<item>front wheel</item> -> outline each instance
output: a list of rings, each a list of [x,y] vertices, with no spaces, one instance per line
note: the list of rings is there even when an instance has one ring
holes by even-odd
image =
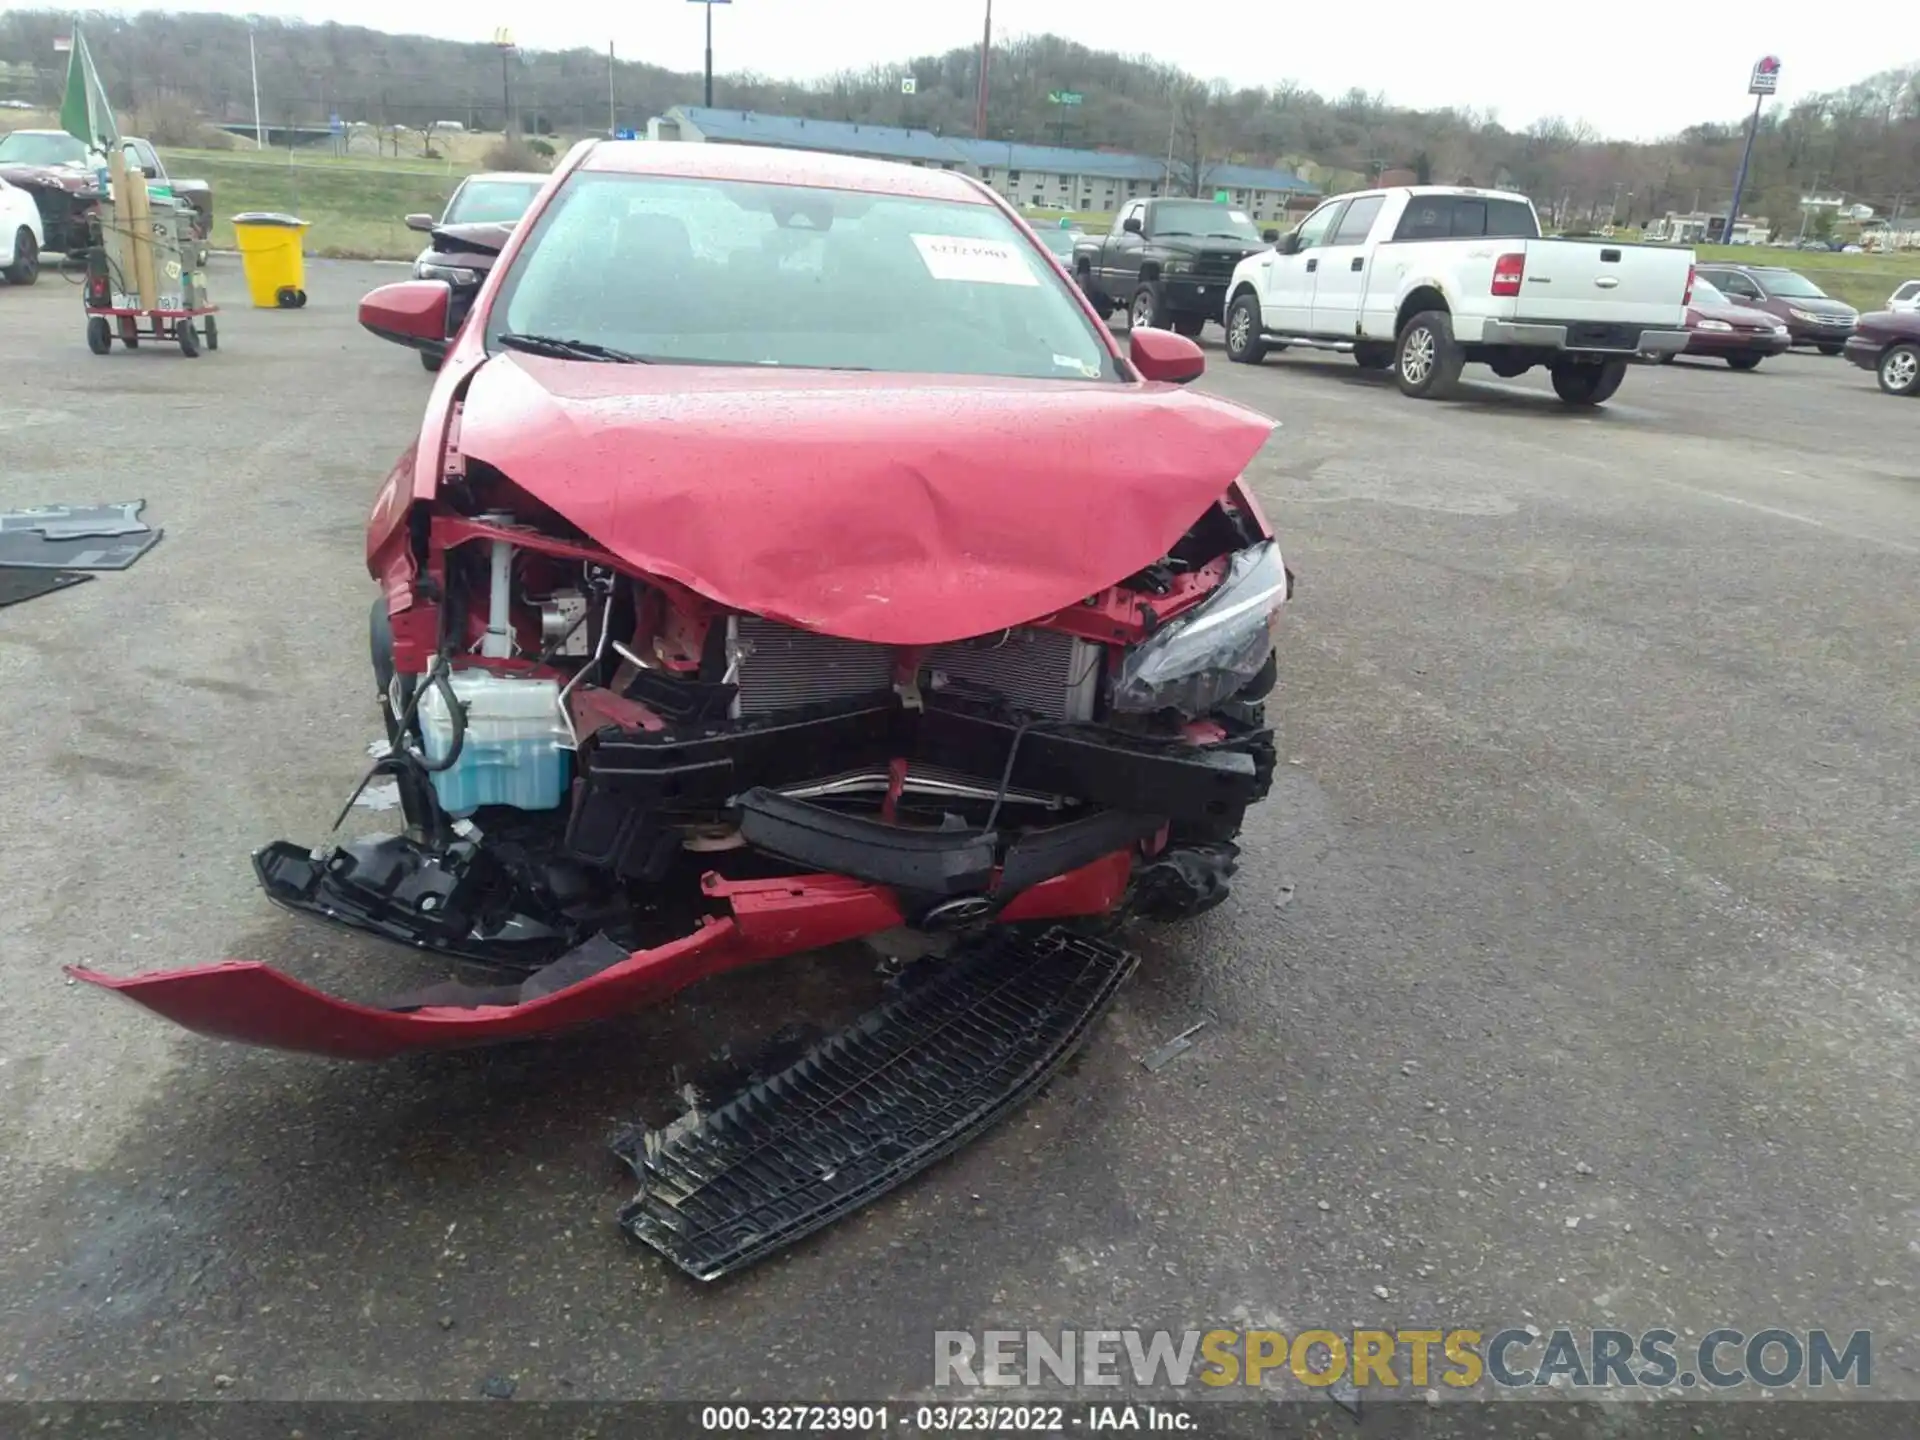
[[[1450,316],[1446,311],[1419,312],[1410,318],[1400,332],[1396,346],[1394,365],[1400,390],[1409,397],[1441,399],[1454,393],[1465,361],[1464,352],[1453,339]]]
[[[1260,304],[1257,295],[1244,292],[1233,301],[1226,318],[1226,352],[1232,362],[1247,364],[1259,364],[1264,360],[1267,349],[1262,337],[1262,322]]]
[[[1920,347],[1912,343],[1904,343],[1892,347],[1883,353],[1877,367],[1877,378],[1881,389],[1887,393],[1899,396],[1912,396],[1920,393]]]
[[[1167,328],[1167,319],[1163,294],[1158,283],[1149,282],[1138,286],[1129,307],[1129,323],[1132,328]]]
[[[1557,395],[1567,404],[1584,407],[1594,406],[1605,402],[1617,391],[1625,376],[1628,362],[1616,359],[1599,364],[1561,363],[1551,367],[1552,383]]]
[[[211,352],[219,349],[219,339],[216,319],[210,315],[205,318],[203,330],[203,337],[206,349]]]
[[[1729,355],[1724,358],[1729,367],[1737,371],[1751,371],[1757,368],[1763,357],[1756,355]]]
[[[9,283],[18,286],[30,286],[37,280],[39,271],[39,247],[31,231],[23,226],[16,232],[13,263],[2,272]]]
[[[112,333],[105,317],[96,316],[89,319],[86,329],[86,337],[89,350],[96,355],[104,356],[110,353],[112,338]]]
[[[1353,358],[1358,366],[1365,370],[1387,370],[1395,363],[1395,346],[1383,343],[1363,343],[1354,345]]]
[[[419,358],[423,368],[429,372],[437,373],[441,367],[443,360],[443,355],[429,351],[423,351],[419,353]]]
[[[197,358],[201,352],[199,340],[191,320],[182,318],[176,325],[176,338],[183,355],[188,358]]]
[[[1187,338],[1198,338],[1203,332],[1206,322],[1205,315],[1180,315],[1172,318],[1171,325],[1175,332]]]
[[[1841,343],[1821,343],[1817,347],[1820,354],[1828,356],[1836,356],[1841,355],[1845,346]]]

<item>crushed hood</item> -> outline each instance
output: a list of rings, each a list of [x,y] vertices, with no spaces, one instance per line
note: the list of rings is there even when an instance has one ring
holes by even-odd
[[[1275,423],[1240,406],[1175,388],[1116,383],[968,379],[747,368],[574,363],[506,353],[483,365],[466,395],[459,446],[568,519],[636,570],[676,581],[722,605],[833,635],[902,646],[988,634],[1071,606],[1160,558],[1256,455]]]

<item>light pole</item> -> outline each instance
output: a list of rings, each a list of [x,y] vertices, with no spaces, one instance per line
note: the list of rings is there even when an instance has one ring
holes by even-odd
[[[264,142],[259,89],[254,17],[249,17],[249,51],[252,85],[256,150],[264,150]]]
[[[980,53],[975,112],[975,134],[977,138],[986,139],[988,110],[991,37],[991,0],[986,0],[983,36]]]
[[[614,42],[610,40],[608,48],[609,116],[608,139],[614,138],[617,132],[617,120],[615,94],[615,51]]]
[[[503,104],[503,139],[511,141],[514,135],[512,97],[511,92],[511,59],[516,49],[510,30],[504,26],[496,29],[492,43],[500,52],[502,64]]]
[[[1747,175],[1761,107],[1765,97],[1776,92],[1780,62],[1777,57],[1768,55],[1756,62],[1751,73],[1749,91],[1756,99],[1752,114],[1721,243],[1731,245],[1739,214],[1742,195]]]
[[[713,29],[712,12],[714,4],[731,3],[731,0],[693,0],[693,3],[702,3],[706,6],[705,21],[706,36],[703,103],[706,108],[713,108]]]

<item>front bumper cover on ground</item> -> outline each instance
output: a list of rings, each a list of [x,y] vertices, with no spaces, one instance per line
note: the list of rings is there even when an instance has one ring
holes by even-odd
[[[676,940],[630,953],[598,936],[560,957],[515,988],[448,986],[386,1006],[360,1004],[324,994],[260,962],[237,961],[122,979],[75,967],[68,974],[116,993],[199,1034],[344,1059],[382,1059],[413,1051],[464,1048],[547,1035],[660,1002],[682,988],[717,973],[859,938],[902,925],[907,918],[897,898],[885,888],[834,875],[802,875],[735,882],[710,873],[701,884],[708,900],[725,909]],[[1126,889],[1132,858],[1122,851],[1034,886],[1013,899],[997,916],[1008,923],[1107,913],[1120,903]]]

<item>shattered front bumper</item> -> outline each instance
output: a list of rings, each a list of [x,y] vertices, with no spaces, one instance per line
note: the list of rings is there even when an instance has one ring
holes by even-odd
[[[510,889],[487,845],[442,835],[429,842],[390,836],[317,853],[285,841],[263,848],[254,861],[268,898],[290,909],[451,957],[512,966],[526,978],[490,986],[450,982],[371,1006],[329,996],[259,962],[237,961],[121,979],[78,968],[69,972],[201,1034],[338,1058],[373,1059],[543,1036],[659,1002],[707,976],[895,929],[1034,922],[1114,913],[1127,898],[1137,859],[1172,823],[1237,829],[1242,810],[1265,793],[1272,768],[1271,738],[1260,729],[1225,747],[1131,743],[1087,727],[1027,731],[973,708],[932,704],[920,712],[879,705],[756,725],[700,725],[664,733],[607,727],[585,741],[562,854],[644,887],[676,813],[718,803],[737,816],[741,840],[762,860],[790,863],[795,873],[734,879],[712,870],[702,875],[684,934],[634,949],[598,929],[570,931],[538,905],[500,907],[481,898]],[[1003,838],[973,830],[908,829],[781,794],[781,782],[902,756],[929,756],[985,774],[1005,772],[1012,787],[1072,795],[1087,803],[1080,817]]]

